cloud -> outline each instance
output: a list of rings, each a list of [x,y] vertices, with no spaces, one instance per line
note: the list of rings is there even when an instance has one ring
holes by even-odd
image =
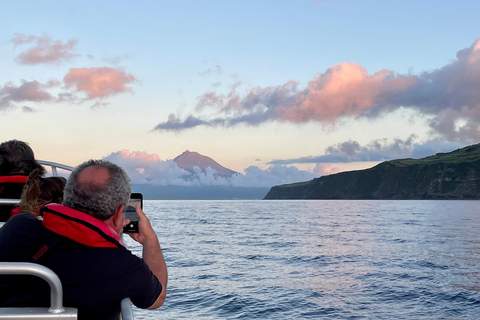
[[[34,113],[38,112],[38,111],[32,108],[27,106],[23,106],[22,109],[23,112],[26,113]]]
[[[315,173],[301,170],[295,167],[289,167],[281,165],[274,165],[264,171],[254,165],[246,169],[244,174],[238,173],[230,177],[226,177],[217,175],[215,170],[209,167],[204,171],[194,166],[193,173],[179,168],[173,160],[161,160],[158,155],[138,151],[120,150],[103,158],[117,164],[125,170],[133,182],[139,184],[168,185],[191,186],[210,186],[214,185],[219,186],[246,187],[269,187],[273,185],[309,180],[317,176]]]
[[[444,139],[438,138],[424,142],[420,144],[414,144],[410,157],[416,159],[425,157],[433,155],[437,153],[444,153],[453,151],[460,148],[462,148],[466,145],[456,142],[446,142]]]
[[[63,81],[66,88],[74,88],[77,92],[81,92],[85,93],[88,99],[103,98],[121,93],[132,92],[131,88],[126,86],[138,80],[131,74],[126,73],[123,69],[119,68],[99,67],[94,67],[92,68],[71,68],[64,78]]]
[[[358,64],[343,62],[326,70],[326,72],[317,74],[305,87],[300,87],[298,81],[292,80],[277,86],[251,88],[241,95],[237,91],[238,85],[232,87],[226,95],[211,91],[197,98],[197,105],[194,114],[187,115],[185,121],[175,116],[175,126],[169,125],[170,119],[156,126],[155,130],[179,131],[197,126],[235,126],[241,124],[256,126],[269,121],[296,123],[318,122],[324,124],[333,123],[342,118],[367,117],[373,119],[402,107],[411,109],[422,115],[429,117],[432,136],[441,136],[450,141],[477,141],[480,137],[480,60],[480,38],[470,47],[457,52],[457,59],[442,68],[418,75],[406,74],[398,74],[390,70],[385,69],[369,75],[367,70]],[[204,115],[207,110],[213,110],[214,118]],[[196,119],[195,124],[190,119]]]
[[[112,65],[119,65],[123,60],[127,60],[130,59],[130,55],[125,54],[123,55],[119,55],[108,57],[102,57],[102,61]]]
[[[19,54],[16,59],[17,62],[24,65],[51,64],[57,65],[65,61],[67,61],[77,56],[74,52],[78,41],[77,39],[69,39],[65,44],[60,40],[53,40],[48,35],[40,36],[42,37],[17,33],[16,33],[11,40],[16,46],[19,46],[27,44],[33,44],[35,46]]]
[[[132,93],[131,84],[138,81],[136,77],[120,68],[100,67],[90,68],[70,68],[63,81],[55,80],[50,80],[45,83],[37,81],[28,81],[22,80],[21,84],[17,85],[12,82],[7,82],[4,86],[0,86],[0,110],[5,110],[16,107],[16,104],[23,102],[43,102],[47,101],[57,103],[83,103],[89,100],[95,100],[90,109],[96,109],[109,105],[104,100],[111,96],[123,93]],[[78,39],[69,39],[65,43],[60,40],[54,40],[47,35],[38,36],[16,33],[11,40],[15,47],[28,45],[32,47],[18,55],[16,59],[19,63],[31,65],[40,64],[58,64],[70,60],[76,56],[75,51]],[[116,63],[129,56],[125,55],[105,59],[112,63]],[[23,112],[37,111],[31,107],[23,107]],[[91,55],[86,55],[90,60],[95,58]]]
[[[156,130],[171,130],[173,131],[182,130],[195,127],[203,124],[204,125],[209,125],[209,123],[200,119],[190,116],[186,119],[182,121],[173,114],[170,114],[167,122],[158,125],[153,129]]]
[[[51,87],[51,83],[43,84],[37,81],[28,81],[22,80],[21,86],[17,86],[10,82],[6,83],[2,88],[0,85],[0,109],[4,109],[9,108],[15,106],[11,103],[20,102],[42,102],[55,100],[53,96],[45,90]]]
[[[223,71],[223,70],[219,65],[215,65],[213,68],[209,68],[203,71],[199,72],[198,71],[198,75],[203,76],[208,76],[212,74],[216,74],[218,75],[222,73]]]
[[[64,78],[63,83],[57,80],[50,80],[45,83],[34,81],[28,81],[22,80],[20,85],[16,85],[11,82],[7,82],[4,86],[0,86],[0,110],[4,110],[15,107],[15,103],[28,102],[53,102],[82,103],[87,100],[98,99],[90,108],[95,109],[109,105],[103,101],[99,101],[114,95],[133,91],[127,85],[138,80],[133,75],[125,73],[122,69],[114,69],[106,67],[100,67],[98,68],[72,68]],[[49,92],[52,89],[60,89],[56,96]]]
[[[263,88],[257,87],[250,89],[247,94],[241,95],[236,92],[241,83],[237,82],[229,93],[224,95],[213,92],[208,92],[197,98],[197,112],[210,107],[224,116],[214,123],[208,120],[197,125],[221,125],[232,126],[242,123],[249,125],[258,125],[267,121],[274,121],[300,123],[304,123],[312,121],[331,122],[342,116],[350,116],[358,114],[367,109],[376,107],[379,102],[377,98],[381,92],[385,93],[403,89],[412,81],[407,78],[395,75],[391,72],[385,70],[369,76],[364,68],[353,63],[343,63],[327,70],[327,72],[318,76],[308,84],[306,88],[300,89],[297,81],[291,80],[280,86]],[[177,127],[181,129],[181,121]]]
[[[279,164],[283,165],[305,163],[312,163],[318,166],[312,171],[320,175],[324,169],[330,169],[323,164],[375,161],[383,161],[404,158],[421,158],[433,155],[439,152],[449,152],[464,146],[458,143],[447,143],[442,139],[434,139],[421,143],[415,143],[416,136],[412,135],[405,140],[399,139],[395,139],[391,142],[387,139],[379,139],[371,141],[369,144],[363,146],[356,141],[351,140],[333,145],[326,148],[324,155],[278,160],[273,160],[268,164]]]
[[[163,161],[155,154],[150,154],[138,151],[120,150],[103,158],[120,166],[126,171],[133,183],[143,184],[144,183],[159,185],[187,185],[190,184],[181,177],[189,176],[189,172],[179,168],[173,160]]]
[[[330,164],[318,163],[313,170],[313,173],[318,174],[316,175],[321,176],[333,174],[337,173],[341,171],[339,168],[335,167],[334,167]]]
[[[105,107],[109,105],[109,103],[98,101],[96,101],[92,106],[91,104],[90,109],[94,110],[95,109],[99,109]]]
[[[251,166],[245,169],[245,175],[240,174],[234,175],[231,181],[231,185],[237,187],[269,187],[275,185],[285,184],[309,180],[318,177],[315,173],[299,169],[293,166],[274,165],[265,170],[261,170],[259,167]]]
[[[374,140],[365,146],[361,146],[357,141],[352,141],[352,140],[340,143],[327,147],[324,155],[304,157],[284,160],[274,160],[269,163],[272,164],[282,164],[305,163],[346,163],[353,162],[376,161],[381,161],[405,157],[412,153],[415,135],[411,135],[407,140],[396,139],[392,142],[390,142],[386,139],[380,139]]]

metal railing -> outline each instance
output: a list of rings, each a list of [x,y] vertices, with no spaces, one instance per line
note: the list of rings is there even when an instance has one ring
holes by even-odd
[[[50,285],[50,308],[0,308],[0,319],[42,319],[46,320],[53,319],[77,319],[77,309],[63,307],[63,290],[61,282],[57,275],[51,270],[44,266],[32,263],[8,262],[0,262],[0,274],[11,275],[31,275],[39,277],[45,280]]]
[[[121,302],[121,314],[119,320],[134,320],[134,316],[133,312],[132,303],[130,299],[131,298],[124,298]]]
[[[58,176],[57,168],[62,169],[68,171],[73,171],[74,167],[58,163],[50,161],[41,160],[37,160],[39,163],[45,166],[49,166],[51,168],[53,177],[54,176]]]
[[[0,198],[0,205],[10,205],[8,204],[13,205],[18,204],[20,201],[20,199],[12,199],[4,198]]]

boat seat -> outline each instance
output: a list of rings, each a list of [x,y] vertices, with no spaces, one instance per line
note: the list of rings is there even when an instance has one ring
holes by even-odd
[[[31,263],[7,262],[0,262],[0,274],[7,275],[31,275],[39,277],[45,280],[50,285],[50,307],[46,308],[30,307],[0,308],[0,319],[18,320],[25,319],[49,320],[58,319],[62,320],[65,319],[78,319],[77,312],[79,311],[75,308],[71,308],[63,307],[63,290],[61,282],[57,275],[50,269],[42,265]]]

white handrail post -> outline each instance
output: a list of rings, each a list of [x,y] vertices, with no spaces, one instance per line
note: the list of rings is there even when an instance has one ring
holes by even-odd
[[[121,302],[121,320],[134,320],[134,316],[133,312],[132,305],[130,298],[124,298]]]

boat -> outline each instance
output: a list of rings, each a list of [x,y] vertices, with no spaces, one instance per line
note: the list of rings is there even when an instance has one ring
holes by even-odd
[[[31,263],[5,262],[0,262],[0,275],[31,275],[39,277],[45,280],[50,285],[50,307],[41,308],[35,307],[7,308],[0,308],[0,320],[24,320],[32,319],[43,320],[66,319],[78,319],[78,309],[63,306],[63,290],[61,281],[57,275],[50,269],[39,264]],[[74,167],[50,161],[36,160],[41,164],[50,168],[51,176],[59,176],[58,168],[59,169],[69,172],[73,171]],[[126,298],[121,301],[121,311],[119,320],[134,320],[133,308],[130,298]],[[13,206],[19,203],[21,199],[0,199],[0,206]],[[4,224],[1,221],[0,227]]]

